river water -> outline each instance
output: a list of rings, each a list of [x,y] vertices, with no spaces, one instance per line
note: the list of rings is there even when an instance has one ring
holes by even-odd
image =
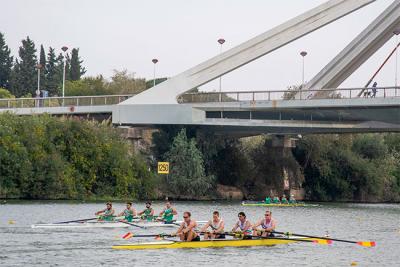
[[[400,204],[322,204],[317,207],[285,207],[271,208],[273,217],[278,221],[277,231],[300,233],[314,235],[325,235],[327,231],[331,237],[359,241],[375,240],[378,246],[371,248],[363,247],[353,244],[334,242],[331,246],[308,243],[299,243],[269,247],[226,248],[127,251],[111,249],[111,245],[138,241],[139,238],[133,238],[127,241],[120,238],[129,231],[137,234],[171,232],[170,228],[144,230],[135,228],[127,229],[33,229],[29,226],[33,223],[61,221],[93,217],[94,212],[103,208],[104,203],[45,202],[3,202],[0,206],[0,266],[151,266],[245,266],[400,266]],[[242,207],[239,202],[176,202],[175,206],[181,219],[183,211],[191,211],[193,219],[206,220],[211,217],[212,211],[219,210],[227,225],[226,230],[230,229],[236,220],[238,211],[244,211],[251,222],[263,217],[265,207]],[[124,208],[124,203],[114,203],[114,207],[118,212]],[[152,205],[158,213],[162,207],[163,203],[157,202]],[[135,203],[134,207],[140,210],[144,207],[144,203]],[[140,239],[144,241],[155,241],[150,239]]]

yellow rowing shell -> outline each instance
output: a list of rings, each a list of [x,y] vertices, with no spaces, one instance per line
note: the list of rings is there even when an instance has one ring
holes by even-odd
[[[200,241],[189,242],[173,241],[163,241],[143,243],[139,243],[116,245],[112,246],[113,249],[132,250],[155,249],[170,249],[193,248],[202,248],[225,247],[239,247],[262,246],[272,246],[276,245],[293,243],[298,242],[313,242],[314,239],[306,238],[298,238],[278,238],[256,239],[249,240],[237,239],[206,240]]]

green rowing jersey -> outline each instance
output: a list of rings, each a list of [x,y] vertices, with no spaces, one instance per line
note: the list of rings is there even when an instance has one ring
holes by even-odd
[[[280,202],[279,198],[278,197],[274,197],[273,200],[274,205],[275,204],[279,204]]]
[[[283,204],[288,204],[288,199],[287,201],[286,197],[282,197],[281,202]]]
[[[268,204],[272,203],[271,202],[271,198],[270,197],[266,197],[265,199],[265,203]]]
[[[169,223],[173,221],[173,215],[174,217],[173,210],[172,208],[168,208],[170,209],[165,209],[163,215],[163,217],[164,221]]]
[[[125,209],[124,212],[125,219],[129,222],[132,222],[133,218],[133,211],[128,209]]]
[[[101,219],[105,221],[112,221],[114,220],[113,211],[112,209],[108,210],[109,209],[105,210],[103,215],[100,216],[100,220]]]
[[[145,209],[144,212],[141,217],[145,220],[150,221],[154,220],[153,219],[153,217],[154,216],[150,215],[153,210],[151,209],[153,208],[147,208],[149,209]]]

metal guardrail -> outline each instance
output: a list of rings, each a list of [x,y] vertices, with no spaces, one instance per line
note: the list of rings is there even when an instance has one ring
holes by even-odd
[[[196,103],[219,102],[259,101],[284,100],[302,100],[325,99],[340,99],[369,98],[377,98],[400,97],[400,87],[378,87],[374,88],[340,88],[330,89],[308,90],[291,90],[269,91],[240,91],[218,92],[191,93],[183,94],[178,97],[178,103]]]
[[[134,95],[103,95],[99,96],[79,96],[57,97],[35,98],[18,98],[0,99],[0,109],[17,108],[27,108],[60,107],[83,106],[115,105],[133,96]]]

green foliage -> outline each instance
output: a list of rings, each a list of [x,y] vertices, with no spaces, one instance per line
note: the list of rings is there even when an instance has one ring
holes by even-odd
[[[131,74],[126,70],[118,71],[119,70],[114,70],[114,74],[111,78],[111,82],[106,85],[110,94],[137,94],[145,90],[146,90],[146,83],[145,79],[141,78],[136,78],[135,79],[134,74],[135,73]]]
[[[305,137],[298,144],[293,153],[303,168],[306,179],[305,185],[309,198],[316,200],[351,200],[368,201],[380,199],[391,201],[400,198],[400,191],[392,186],[398,182],[397,170],[399,161],[397,161],[395,155],[389,152],[384,136],[376,134],[372,135],[368,134],[362,135],[326,135],[322,136],[318,135]]]
[[[29,93],[34,96],[36,90],[37,76],[37,72],[36,67],[37,63],[36,50],[34,42],[28,37],[24,40],[22,40],[22,45],[19,49],[19,55],[20,59],[16,61],[14,68],[14,76],[12,82],[11,91],[16,97],[20,97],[25,95]]]
[[[146,83],[146,89],[148,89],[154,86],[154,79],[150,80],[149,79]],[[163,77],[165,78],[156,78],[155,81],[155,85],[159,85],[158,84],[163,82],[167,80],[169,78]]]
[[[83,60],[80,59],[79,54],[79,49],[75,48],[73,48],[71,52],[71,59],[69,63],[69,79],[72,81],[76,81],[81,79],[81,76],[85,74],[86,73],[86,69],[83,67],[82,66]]]
[[[2,114],[0,118],[0,177],[0,198],[58,199],[75,199],[79,198],[108,197],[124,199],[135,199],[144,196],[152,196],[154,188],[151,175],[138,155],[132,154],[130,146],[111,128],[106,124],[66,119],[58,119],[47,116],[18,117],[10,114]]]
[[[101,95],[105,95],[109,93],[106,87],[105,86],[103,77],[100,75],[101,76],[93,77],[87,77],[83,79],[76,81],[66,81],[65,86],[65,95],[68,96],[80,96]]]
[[[14,96],[6,89],[0,87],[0,98],[15,98],[15,96]]]
[[[186,130],[182,129],[174,139],[170,150],[166,154],[164,158],[170,162],[170,174],[167,181],[168,189],[173,193],[180,197],[199,197],[210,193],[210,191],[213,187],[215,180],[213,176],[206,176],[205,174],[202,155],[196,146],[196,143],[194,139],[188,139],[186,135]]]
[[[47,85],[46,68],[46,56],[45,51],[43,45],[40,46],[39,63],[41,67],[40,76],[40,88],[41,90],[45,90]]]
[[[60,95],[60,91],[62,80],[62,70],[63,72],[62,65],[62,61],[57,61],[55,50],[51,47],[49,47],[49,51],[47,55],[47,61],[45,67],[46,83],[44,88],[49,92],[49,96],[53,96]]]
[[[9,54],[11,54],[10,48],[6,45],[5,41],[4,36],[0,31],[0,88],[10,89],[10,84],[11,74],[13,62],[13,57]]]

